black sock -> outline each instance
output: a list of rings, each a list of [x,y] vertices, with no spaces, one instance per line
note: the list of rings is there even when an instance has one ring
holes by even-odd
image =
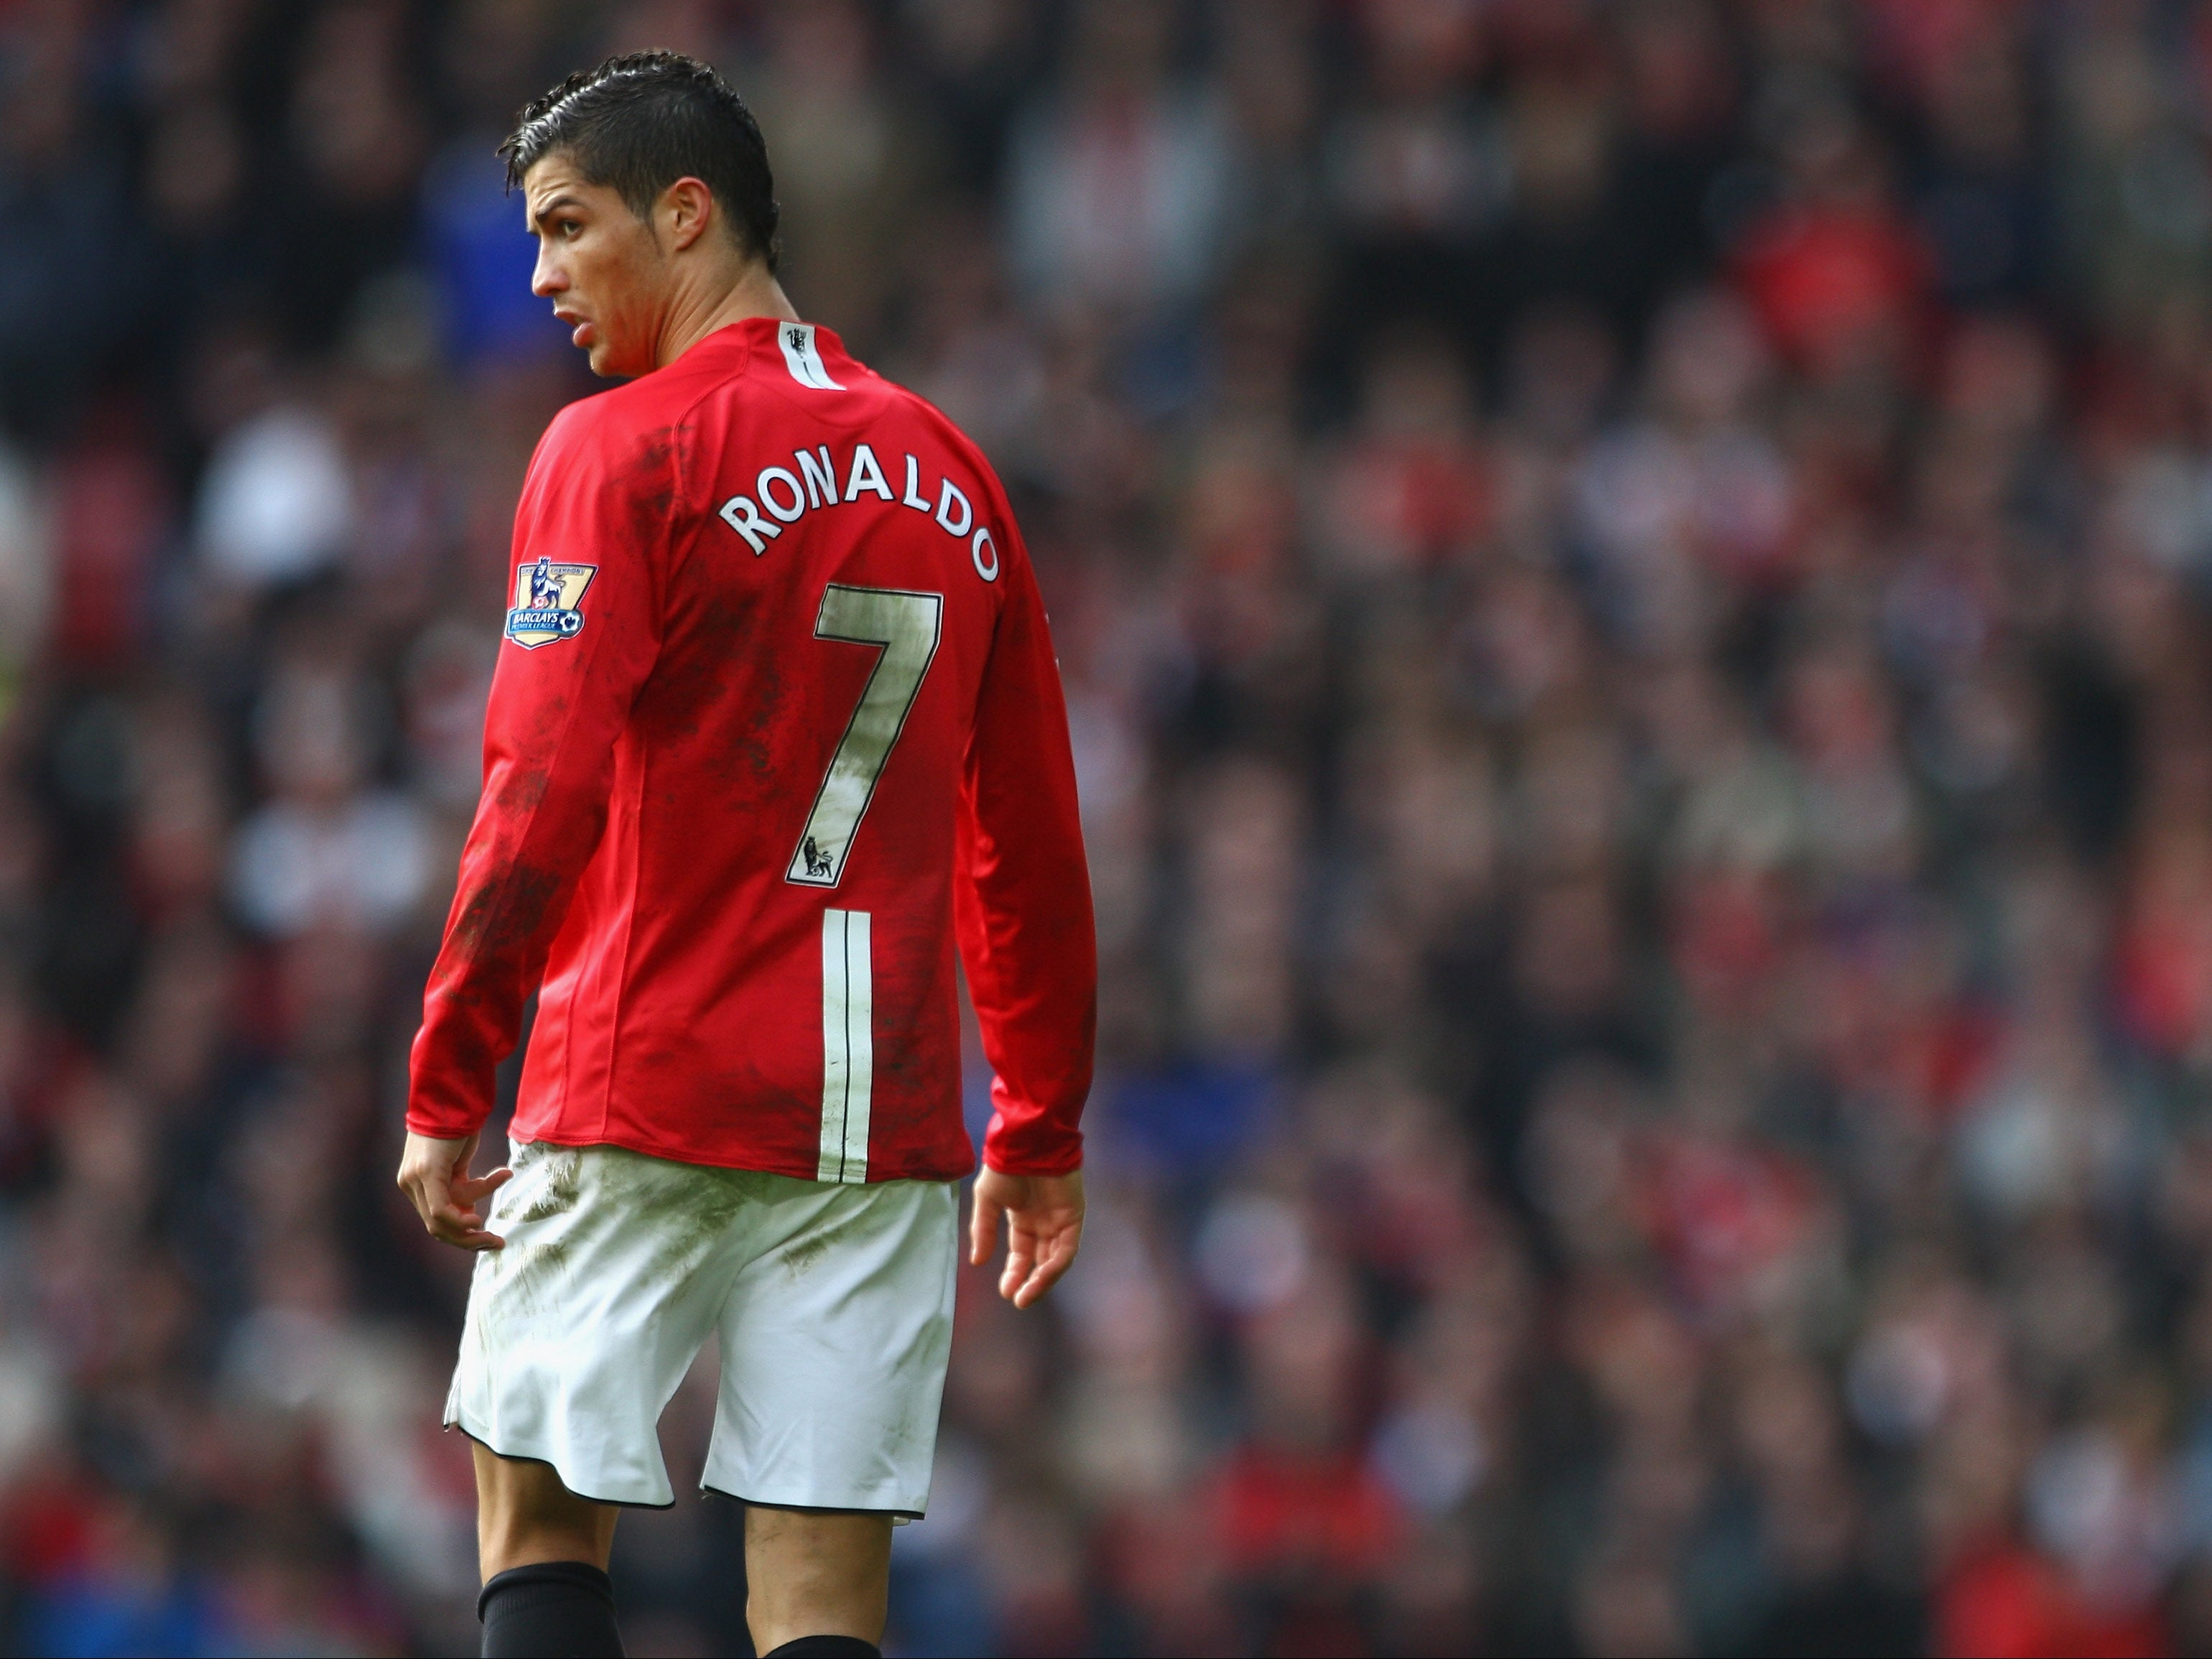
[[[795,1638],[770,1650],[763,1659],[881,1659],[880,1648],[854,1637],[839,1635],[812,1635]]]
[[[477,1608],[483,1628],[482,1652],[486,1659],[623,1659],[611,1580],[606,1571],[582,1561],[559,1561],[529,1565],[501,1571],[484,1583]]]

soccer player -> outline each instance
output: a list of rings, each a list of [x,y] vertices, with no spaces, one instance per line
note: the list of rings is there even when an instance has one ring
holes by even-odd
[[[485,1654],[619,1654],[607,1565],[618,1505],[672,1503],[656,1419],[710,1332],[723,1363],[705,1486],[744,1501],[749,1626],[763,1654],[875,1654],[884,1621],[891,1525],[924,1511],[949,1341],[957,1252],[956,1182],[975,1165],[960,1111],[956,948],[996,1078],[968,1243],[980,1265],[1010,1224],[1000,1294],[1026,1308],[1069,1267],[1084,1218],[1079,1114],[1090,1083],[1096,949],[1062,696],[1037,588],[1005,495],[983,457],[938,410],[854,362],[828,330],[799,321],[775,278],[777,212],[763,137],[742,100],[707,66],[671,53],[617,57],[533,102],[502,149],[540,247],[534,281],[599,374],[629,383],[566,408],[538,447],[517,513],[513,596],[488,716],[485,784],[414,1048],[402,1184],[434,1237],[479,1255],[446,1419],[475,1441]],[[532,993],[540,1000],[511,1133],[511,1167],[471,1174],[495,1079]]]

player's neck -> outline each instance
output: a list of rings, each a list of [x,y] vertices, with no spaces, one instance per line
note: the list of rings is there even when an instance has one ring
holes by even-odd
[[[672,311],[656,357],[655,368],[665,368],[709,334],[729,325],[757,316],[797,321],[799,316],[774,275],[759,264],[750,264],[733,284],[716,295],[704,295],[692,304],[679,303]]]

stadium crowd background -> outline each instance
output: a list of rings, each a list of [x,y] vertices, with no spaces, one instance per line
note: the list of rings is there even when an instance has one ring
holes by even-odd
[[[56,1653],[474,1651],[466,1447],[437,1424],[469,1264],[428,1241],[393,1188],[406,1051],[472,800],[519,477],[543,423],[592,385],[527,284],[532,253],[491,149],[526,96],[611,50],[673,46],[717,62],[759,110],[776,165],[797,304],[975,434],[1012,489],[1053,611],[1070,699],[1103,929],[1103,1043],[1085,1261],[1045,1313],[1018,1316],[966,1279],[932,1516],[897,1538],[893,1652],[2208,1652],[2212,1635],[2212,7],[1964,0],[1519,0],[644,3],[0,0],[0,1613],[16,1650]],[[615,1565],[634,1654],[730,1651],[743,1641],[733,1506],[691,1499],[625,1519]],[[679,1491],[697,1467],[713,1382],[697,1374],[665,1428]]]

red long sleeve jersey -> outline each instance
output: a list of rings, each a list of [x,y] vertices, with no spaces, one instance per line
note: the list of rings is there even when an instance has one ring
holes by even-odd
[[[540,998],[512,1133],[520,1140],[617,1145],[668,1158],[836,1182],[960,1176],[974,1166],[960,1108],[955,937],[995,1077],[986,1159],[1007,1173],[1059,1173],[1078,1166],[1095,1024],[1096,946],[1063,700],[1038,591],[1005,496],[982,456],[937,410],[855,362],[827,330],[757,318],[716,331],[664,369],[566,409],[539,442],[517,513],[514,586],[487,720],[485,783],[412,1055],[409,1127],[449,1138],[480,1128],[529,994]]]

